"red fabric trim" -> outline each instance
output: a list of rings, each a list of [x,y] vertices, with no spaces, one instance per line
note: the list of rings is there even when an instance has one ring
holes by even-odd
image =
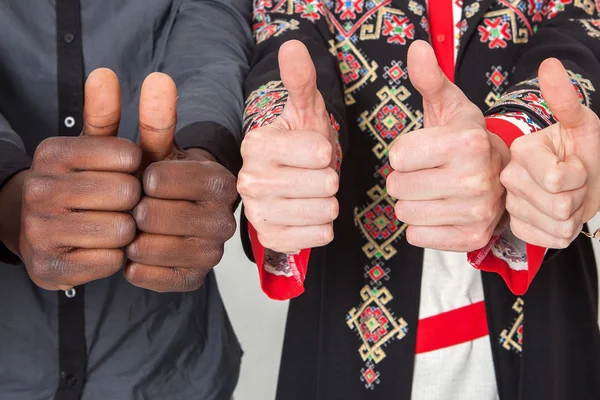
[[[276,300],[288,300],[298,296],[304,292],[304,282],[311,250],[309,249],[302,250],[299,254],[287,256],[289,261],[293,276],[289,277],[276,275],[266,270],[264,267],[265,250],[259,241],[257,232],[252,224],[248,223],[248,229],[252,250],[259,273],[261,287],[264,293],[270,298]]]
[[[439,66],[450,81],[454,82],[455,65],[454,61],[454,36],[453,5],[452,0],[429,0],[428,5],[431,34],[431,42],[438,61]]]
[[[514,270],[503,260],[494,256],[491,250],[499,237],[495,236],[490,241],[483,249],[468,253],[467,257],[470,264],[476,268],[486,272],[491,272],[498,273],[503,279],[513,294],[518,295],[523,295],[528,289],[535,276],[539,270],[543,261],[547,249],[527,244],[526,246],[528,269],[520,271]],[[517,126],[508,121],[501,119],[492,117],[486,118],[486,128],[503,139],[509,148],[515,140],[524,134]]]
[[[525,294],[534,278],[541,266],[546,252],[545,248],[528,244],[526,246],[528,266],[528,270],[517,271],[512,269],[505,261],[494,256],[491,251],[491,248],[497,238],[492,238],[491,244],[480,250],[468,253],[468,260],[472,266],[483,271],[488,272],[498,273],[503,279],[512,293],[519,296]]]
[[[429,352],[445,348],[472,341],[479,338],[489,335],[485,305],[483,301],[470,305],[420,320],[418,324],[416,343],[416,354]]]
[[[487,130],[493,133],[502,138],[509,148],[516,139],[524,135],[524,134],[520,128],[508,121],[500,118],[496,118],[492,117],[486,117],[486,126]]]

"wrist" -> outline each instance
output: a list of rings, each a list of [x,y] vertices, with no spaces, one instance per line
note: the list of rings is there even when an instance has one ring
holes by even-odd
[[[20,231],[20,222],[22,198],[22,192],[25,180],[30,170],[24,170],[17,173],[4,184],[0,189],[0,241],[13,253],[20,257],[19,243]]]
[[[509,164],[511,157],[510,149],[506,142],[502,138],[496,134],[492,132],[488,131],[488,133],[492,150],[495,153],[499,156],[501,164],[501,171]]]

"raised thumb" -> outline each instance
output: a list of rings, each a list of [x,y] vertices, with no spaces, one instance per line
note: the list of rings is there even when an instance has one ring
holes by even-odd
[[[469,101],[459,88],[449,81],[439,66],[433,48],[426,42],[421,40],[417,40],[409,47],[407,60],[409,77],[412,84],[419,92],[422,96],[426,120],[433,125],[445,125],[447,121],[442,120],[443,116],[441,111],[457,109],[461,104]],[[431,111],[439,110],[435,112]]]
[[[291,129],[309,129],[329,134],[330,125],[324,101],[317,88],[316,71],[310,55],[304,44],[296,40],[290,40],[281,46],[279,52],[279,66],[282,81],[288,92],[288,97],[285,114],[291,118],[285,118],[293,125]]]
[[[177,89],[173,80],[166,74],[156,72],[149,75],[145,80],[142,86],[140,98],[139,111],[139,124],[140,138],[139,143],[143,153],[143,165],[144,167],[153,162],[164,160],[172,151],[177,120]]]
[[[117,136],[121,114],[121,98],[119,81],[116,75],[112,70],[105,68],[100,68],[93,71],[89,76],[85,84],[85,97],[83,115],[84,120],[83,135],[94,136]]]
[[[540,87],[543,98],[553,115],[561,124],[563,128],[577,128],[583,126],[587,121],[587,113],[584,105],[580,103],[578,96],[571,80],[561,62],[554,58],[548,58],[540,65],[538,73]]]

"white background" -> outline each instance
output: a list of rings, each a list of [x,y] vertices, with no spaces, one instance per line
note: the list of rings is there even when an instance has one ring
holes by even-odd
[[[238,386],[235,395],[235,400],[274,400],[275,392],[288,303],[270,300],[261,292],[256,266],[248,261],[243,252],[238,232],[226,245],[225,255],[220,265],[216,268],[218,282],[228,313],[245,353],[242,364],[242,370]],[[590,222],[590,228],[592,232],[600,226],[600,215]],[[600,264],[600,241],[595,240],[596,259]]]

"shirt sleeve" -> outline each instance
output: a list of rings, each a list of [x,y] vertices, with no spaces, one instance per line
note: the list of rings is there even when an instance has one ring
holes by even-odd
[[[244,132],[248,132],[272,122],[282,111],[288,95],[281,81],[277,60],[279,47],[286,41],[294,39],[301,41],[306,45],[313,60],[317,73],[317,86],[323,97],[331,117],[332,125],[339,136],[336,152],[338,173],[341,166],[342,154],[347,146],[345,122],[345,108],[340,75],[336,60],[337,54],[330,52],[328,43],[332,38],[328,25],[323,3],[316,0],[295,3],[277,2],[269,0],[257,0],[254,6],[252,31],[257,45],[245,87],[246,95],[246,103],[244,119]],[[246,253],[257,265],[263,291],[273,299],[284,300],[299,296],[304,290],[304,279],[307,273],[311,249],[305,249],[296,254],[281,254],[265,248],[260,244],[256,230],[248,223],[242,212],[242,240]]]
[[[205,149],[211,153],[226,167],[236,175],[241,165],[239,150],[242,136],[243,92],[243,83],[247,73],[253,45],[250,27],[251,3],[246,0],[184,0],[179,8],[159,69],[172,77],[178,86],[178,130],[176,136],[177,144],[183,148],[197,147]]]
[[[600,36],[597,32],[600,25],[597,7],[582,7],[576,2],[546,0],[542,6],[547,11],[536,34],[524,48],[514,69],[514,80],[520,82],[509,88],[486,114],[488,130],[500,136],[510,146],[515,139],[524,134],[528,134],[547,127],[558,122],[542,97],[537,76],[538,67],[547,57],[554,57],[560,60],[565,66],[581,102],[595,112],[600,114],[600,92],[595,89],[594,85],[600,83]],[[507,229],[500,235],[492,237],[491,241],[484,248],[468,254],[468,260],[473,266],[482,270],[500,274],[512,292],[518,296],[525,293],[542,265],[547,249],[531,245],[519,240]]]
[[[501,234],[493,236],[488,244],[483,248],[467,254],[468,260],[474,267],[487,272],[495,272],[502,276],[510,290],[514,293],[520,295],[526,291],[542,264],[547,249],[528,244],[514,236],[508,226]],[[539,131],[541,127],[526,114],[522,112],[511,112],[502,114],[494,114],[486,117],[486,126],[489,131],[499,136],[510,147],[513,141],[519,137]]]
[[[20,136],[12,130],[8,121],[0,114],[0,190],[10,178],[19,172],[26,169],[30,168],[32,160],[26,151],[25,146]],[[15,264],[20,263],[20,259],[10,251],[4,244],[0,242],[0,262]]]

